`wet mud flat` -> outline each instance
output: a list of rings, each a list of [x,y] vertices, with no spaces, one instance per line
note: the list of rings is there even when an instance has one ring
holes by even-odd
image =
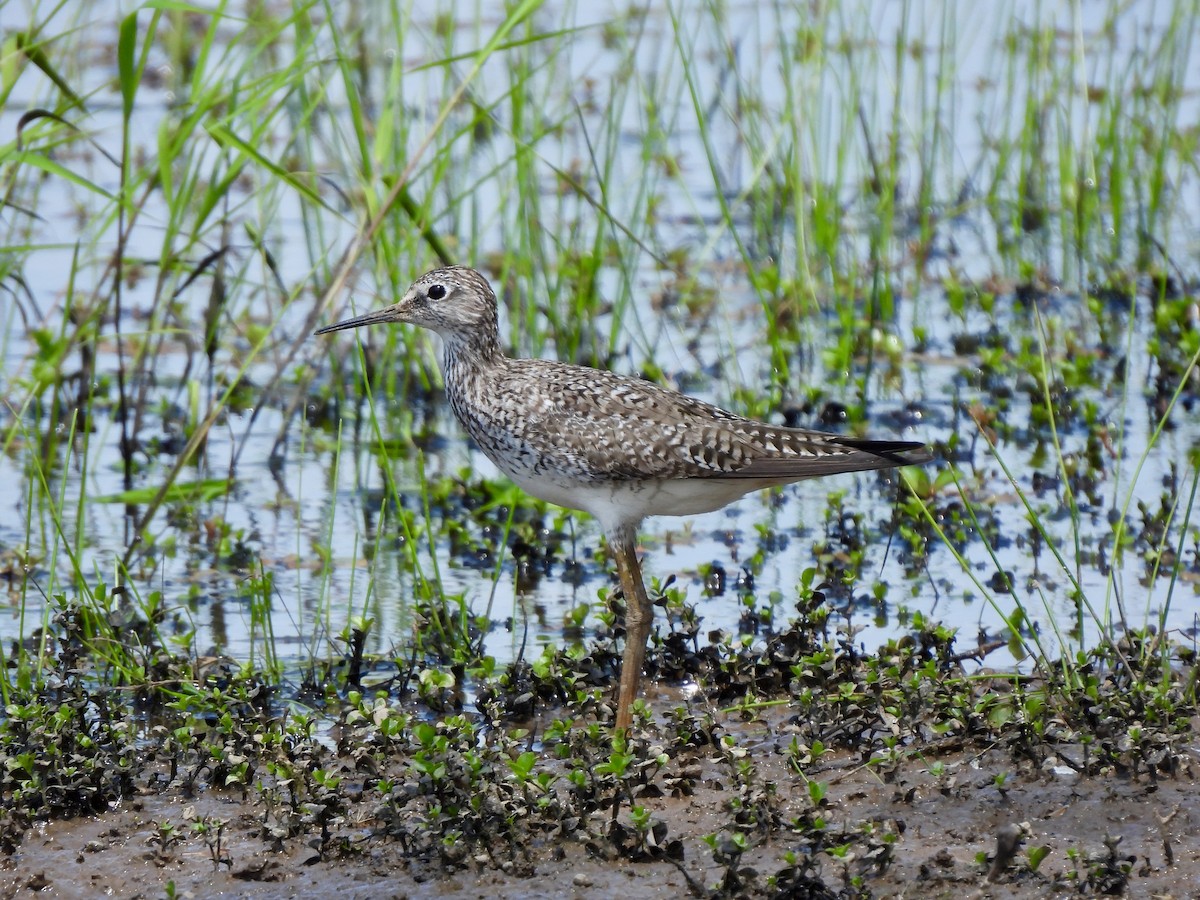
[[[604,773],[618,755],[610,737],[588,722],[511,731],[516,739],[458,731],[454,720],[405,722],[422,733],[404,752],[382,753],[374,726],[356,727],[351,716],[329,752],[310,749],[321,765],[298,777],[299,817],[288,826],[264,784],[224,787],[207,780],[217,765],[190,780],[161,757],[139,775],[136,792],[94,815],[32,823],[3,865],[0,896],[107,896],[582,897],[620,893],[633,897],[935,897],[1118,896],[1191,897],[1200,889],[1200,795],[1196,790],[1196,741],[1156,739],[1163,754],[1112,756],[1101,744],[1037,742],[1011,722],[987,735],[933,734],[916,743],[909,723],[898,721],[894,733],[910,735],[889,757],[878,742],[858,750],[821,744],[789,703],[723,712],[665,690],[650,697],[656,710],[673,709],[634,730],[624,770]],[[452,795],[437,779],[463,780],[460,764],[474,752],[479,775],[467,788],[484,800],[443,819]],[[582,781],[569,773],[586,766],[610,776],[608,797],[599,782],[568,797]],[[312,787],[313,772],[332,791],[321,799]],[[469,733],[477,751],[457,740]]]

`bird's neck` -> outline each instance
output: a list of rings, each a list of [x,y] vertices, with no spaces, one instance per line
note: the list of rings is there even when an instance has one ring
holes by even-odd
[[[497,328],[492,328],[467,334],[457,333],[443,334],[443,372],[448,390],[453,391],[457,387],[482,380],[486,381],[486,373],[504,364],[506,357],[499,343]]]
[[[495,338],[489,341],[459,340],[453,336],[444,340],[443,377],[447,400],[456,417],[472,438],[486,447],[490,425],[484,412],[489,409],[501,382],[504,369],[509,361]]]

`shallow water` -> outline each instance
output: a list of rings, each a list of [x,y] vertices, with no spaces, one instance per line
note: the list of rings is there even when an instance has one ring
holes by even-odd
[[[469,560],[452,549],[441,526],[406,538],[380,509],[383,479],[368,425],[354,441],[349,420],[339,456],[330,433],[284,414],[292,397],[285,386],[228,415],[213,428],[194,478],[234,476],[237,487],[176,520],[163,511],[149,528],[159,545],[175,544],[129,582],[132,603],[162,592],[170,630],[195,631],[194,649],[261,659],[265,637],[250,608],[252,569],[230,564],[230,544],[241,543],[274,580],[270,595],[272,640],[289,663],[323,655],[352,615],[374,618],[369,651],[404,645],[413,626],[414,566],[497,623],[485,646],[503,664],[525,642],[560,642],[566,615],[609,583],[597,561],[598,529],[581,515],[544,523],[564,544],[533,592],[518,597],[511,556]],[[949,449],[1000,541],[993,558],[979,540],[962,546],[972,574],[987,585],[998,567],[1011,572],[1035,631],[1068,630],[1078,617],[1064,572],[1047,552],[1032,558],[1026,509],[964,410],[973,402],[994,409],[996,393],[975,353],[955,351],[956,338],[996,330],[1015,339],[1037,334],[1037,318],[1014,298],[1014,262],[996,251],[995,225],[978,202],[949,210],[957,197],[984,189],[976,164],[1003,117],[1018,113],[1001,105],[998,37],[1013,18],[1035,21],[1039,4],[1014,3],[988,17],[955,21],[953,104],[933,195],[946,205],[925,287],[899,284],[900,314],[890,326],[903,349],[899,378],[871,380],[873,433],[917,438]],[[1200,419],[1191,406],[1180,408],[1143,461],[1153,428],[1153,310],[1143,294],[1127,331],[1119,308],[1089,314],[1079,299],[1076,261],[1053,227],[1031,237],[1053,278],[1033,306],[1087,346],[1098,345],[1097,320],[1116,321],[1129,386],[1112,381],[1112,358],[1098,352],[1100,378],[1070,399],[1095,401],[1116,440],[1096,502],[1082,500],[1077,534],[1064,510],[1047,428],[1029,428],[1030,402],[1018,387],[1006,417],[1016,434],[997,453],[1051,531],[1100,622],[1154,623],[1193,634],[1198,580],[1195,514],[1185,528],[1185,563],[1168,608],[1166,580],[1148,586],[1133,552],[1111,582],[1099,557],[1111,543],[1110,511],[1128,506],[1131,525],[1140,532],[1138,501],[1156,509],[1172,465],[1180,464],[1178,489],[1186,498],[1196,471],[1181,464],[1200,442]],[[908,631],[915,611],[960,630],[962,644],[1002,632],[1014,601],[1001,592],[990,605],[944,546],[932,549],[926,570],[906,573],[904,555],[886,542],[896,485],[870,474],[793,485],[776,500],[757,495],[695,521],[651,520],[644,530],[647,576],[677,576],[693,600],[703,595],[702,567],[718,563],[733,582],[764,528],[787,539],[754,577],[753,596],[786,619],[825,526],[828,493],[842,490],[846,509],[862,514],[871,536],[859,596],[876,580],[887,585],[886,605],[858,603],[846,621],[867,648]],[[603,313],[591,325],[625,372],[650,359],[700,397],[737,407],[736,391],[771,381],[765,310],[744,283],[685,91],[678,87],[678,127],[665,138],[667,152],[682,163],[683,178],[656,180],[662,245],[694,248],[720,300],[707,320],[655,305],[667,278],[646,259],[602,273],[601,288],[611,297],[631,277],[637,302],[620,323]],[[9,502],[0,507],[0,548],[13,563],[11,615],[0,618],[0,638],[26,638],[47,612],[41,598],[75,590],[65,545],[78,547],[82,582],[110,584],[132,535],[125,505],[95,500],[123,490],[118,426],[102,409],[86,446],[59,460],[42,495],[28,449],[47,421],[25,413],[0,464]],[[917,128],[935,75],[912,53],[898,77],[890,63],[898,29],[936,39],[946,22],[938,3],[920,7],[921,23],[900,21],[900,4],[848,4],[842,34],[862,49],[830,56],[817,90],[826,116],[806,138],[811,175],[857,185],[867,178],[863,152],[840,156],[829,134],[854,137],[852,87],[870,118],[891,107],[898,78],[907,121]],[[20,268],[31,295],[0,293],[3,391],[18,408],[38,352],[30,331],[43,321],[56,329],[82,224],[85,275],[98,283],[113,247],[113,229],[95,223],[96,195],[53,178],[42,187]],[[699,18],[682,22],[700,71],[715,86],[730,78],[730,51],[738,74],[768,106],[782,104],[778,35],[805,27],[801,12],[760,4],[730,4],[724,31]],[[398,454],[390,469],[421,529],[420,484],[444,474],[495,480],[496,470],[465,442],[443,407],[398,400],[384,426],[410,413],[440,438],[419,453]],[[554,57],[536,83],[577,82],[583,123],[595,131],[586,97],[616,75],[621,61],[584,10],[549,5],[538,26],[580,25],[570,50]],[[202,358],[183,334],[155,360],[145,437],[175,434],[192,390],[205,402],[214,390]],[[485,157],[464,160],[461,237],[475,238],[468,257],[483,258],[505,239],[501,215],[509,176],[484,177],[512,155],[501,133]],[[249,266],[238,291],[252,318],[280,338],[245,374],[257,386],[270,382],[291,340],[301,338],[314,296],[283,303],[269,290],[267,273]],[[264,211],[235,186],[233,220],[244,218],[267,232],[281,272],[304,273],[314,267],[312,239],[295,198]],[[756,177],[731,96],[711,89],[712,102],[729,106],[705,134],[724,172],[733,221],[743,225],[754,211],[746,191]],[[116,17],[97,5],[79,73],[85,88],[100,90],[87,130],[104,147],[119,140],[119,97],[104,103]],[[853,388],[824,370],[820,354],[840,327],[832,312],[806,323],[795,379],[829,384],[826,399],[851,403]],[[670,17],[656,8],[646,18],[637,56],[641,79],[681,79]],[[1188,209],[1200,208],[1195,172],[1173,186],[1179,212],[1164,250],[1172,260],[1194,260],[1200,239]],[[161,86],[139,93],[134,132],[145,153],[155,153],[155,134],[178,100],[164,71]],[[954,314],[937,280],[948,275],[995,284],[997,312]],[[359,380],[352,333],[335,338],[344,369],[331,373],[324,339],[308,339],[295,363],[318,367],[321,379]],[[588,152],[584,130],[576,121],[538,144],[539,159],[565,168]],[[632,105],[624,111],[616,172],[642,167],[644,113]],[[126,255],[155,259],[166,208],[150,198]],[[1041,21],[1061,29],[1055,52],[1067,54],[1101,41],[1088,4],[1079,20]],[[46,104],[41,83],[26,76],[0,113],[0,133],[13,134],[22,111]],[[431,58],[432,22],[418,22],[399,46],[373,49],[411,66]],[[698,601],[706,628],[737,629],[736,589]],[[154,277],[144,277],[127,289],[122,333],[136,336],[152,296]],[[1082,56],[1079,72],[1083,80],[1123,66],[1154,42],[1118,42],[1116,59]],[[441,71],[410,75],[412,106],[426,119],[441,92]],[[1122,23],[1139,36],[1163,27],[1164,4],[1134,3]],[[322,222],[323,253],[334,259],[354,232],[347,216],[328,214]],[[501,325],[523,353],[562,355],[551,341],[526,334],[516,312]],[[106,190],[116,189],[116,171],[75,148],[62,155]],[[869,236],[864,205],[846,195],[845,219],[864,226],[847,239],[846,255],[861,259]],[[1200,73],[1186,67],[1181,128],[1197,122]],[[95,347],[100,374],[117,371],[112,322]],[[208,291],[182,293],[183,322],[202,322]],[[1087,133],[1087,107],[1067,102],[1059,112],[1068,132]],[[231,378],[247,345],[243,339],[217,357],[217,375]],[[147,457],[136,485],[157,485],[172,458]],[[359,312],[388,289],[365,278],[349,302]],[[614,187],[609,206],[618,217],[636,215],[638,201]],[[1068,428],[1057,435],[1067,455],[1084,450],[1087,432]],[[911,195],[920,173],[911,154],[900,183]],[[583,563],[583,582],[562,576],[571,559]],[[271,462],[280,432],[288,435],[282,465]],[[466,25],[455,38],[469,48],[481,43]],[[1096,623],[1087,615],[1082,642],[1095,641]],[[485,542],[484,525],[466,524],[476,544]],[[479,88],[507,83],[491,68]],[[1002,389],[1012,391],[1023,373],[1011,371]],[[318,548],[327,547],[333,566],[323,569]],[[56,526],[50,507],[59,503],[66,514]],[[900,216],[899,255],[909,230]],[[553,173],[545,168],[546,193],[555,191]],[[1180,400],[1196,402],[1194,383]],[[551,232],[571,224],[547,220]],[[1000,651],[988,663],[1012,661]]]

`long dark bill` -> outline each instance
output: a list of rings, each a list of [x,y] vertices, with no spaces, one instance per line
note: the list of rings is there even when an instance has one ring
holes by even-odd
[[[321,328],[314,332],[316,336],[336,331],[369,325],[391,322],[395,321],[392,307],[385,308],[368,313],[327,326]]]

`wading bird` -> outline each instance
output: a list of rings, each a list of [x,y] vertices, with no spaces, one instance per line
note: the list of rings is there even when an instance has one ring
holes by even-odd
[[[615,726],[623,731],[630,726],[653,617],[636,554],[637,529],[645,517],[655,515],[688,516],[717,510],[746,493],[813,477],[923,463],[932,457],[923,443],[893,440],[870,440],[758,422],[634,377],[562,362],[507,357],[499,341],[497,299],[486,278],[471,268],[453,267],[430,271],[416,280],[398,303],[321,329],[316,334],[383,323],[406,323],[430,329],[442,337],[445,391],[455,415],[484,454],[525,491],[550,503],[590,513],[605,530],[627,606],[625,640]]]

